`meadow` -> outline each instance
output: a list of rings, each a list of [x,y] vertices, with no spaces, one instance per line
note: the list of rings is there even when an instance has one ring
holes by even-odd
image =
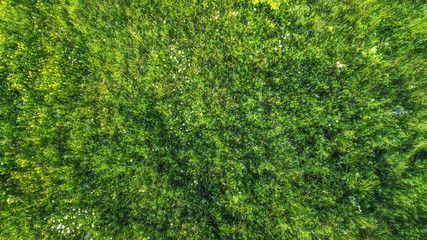
[[[425,1],[382,0],[150,0],[1,0],[0,9],[0,239],[388,239],[427,239],[426,122],[426,72],[427,6]]]

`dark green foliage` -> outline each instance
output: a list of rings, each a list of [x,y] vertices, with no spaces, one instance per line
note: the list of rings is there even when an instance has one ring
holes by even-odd
[[[426,113],[425,109],[426,5],[420,1],[340,1],[330,0],[308,1],[174,1],[164,0],[142,1],[6,1],[0,6],[0,180],[0,239],[296,239],[426,239],[426,229]]]

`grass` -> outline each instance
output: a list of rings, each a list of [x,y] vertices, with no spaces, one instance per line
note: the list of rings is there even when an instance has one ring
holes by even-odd
[[[0,239],[328,239],[424,239],[426,235],[425,166],[425,38],[425,4],[421,1],[337,1],[333,0],[303,1],[78,1],[5,1],[0,4],[0,141],[0,191]]]

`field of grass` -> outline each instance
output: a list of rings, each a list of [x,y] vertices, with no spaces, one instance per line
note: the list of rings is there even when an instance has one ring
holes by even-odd
[[[425,1],[373,0],[139,0],[1,0],[0,10],[0,239],[388,239],[427,239],[426,118],[426,73],[427,5]]]

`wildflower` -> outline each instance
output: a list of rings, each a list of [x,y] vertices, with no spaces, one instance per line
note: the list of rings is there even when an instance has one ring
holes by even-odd
[[[150,158],[153,156],[149,155],[149,159]]]
[[[101,142],[104,144],[107,142],[105,140]]]
[[[302,174],[305,174],[305,170],[302,170]]]
[[[87,123],[88,121],[89,120],[84,121]]]
[[[404,108],[403,113],[407,114],[405,113],[409,112],[405,109]]]
[[[397,109],[396,114],[400,114],[400,110],[398,110]]]
[[[18,107],[22,107],[22,104],[18,104]]]
[[[67,126],[67,123],[64,123],[64,126]]]
[[[94,174],[95,173],[92,169],[91,173]]]
[[[61,115],[57,115],[57,118],[61,117],[59,116]]]
[[[83,187],[86,187],[86,183],[85,184],[84,182]]]

